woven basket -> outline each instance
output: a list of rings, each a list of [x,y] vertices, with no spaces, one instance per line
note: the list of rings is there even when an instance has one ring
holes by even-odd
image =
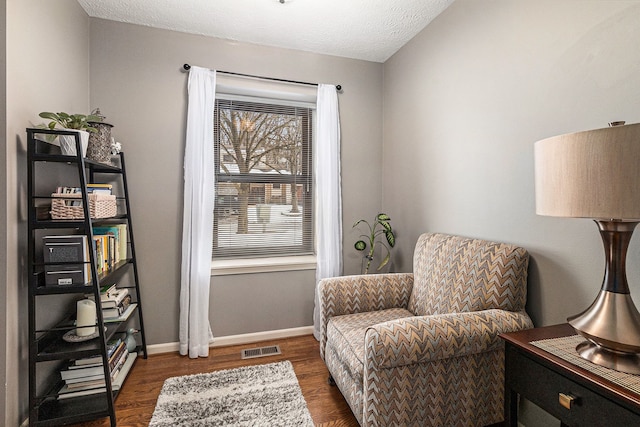
[[[82,193],[70,194],[52,193],[52,204],[51,215],[52,219],[70,220],[73,219],[83,219],[84,215],[82,203]],[[106,218],[115,216],[117,214],[116,195],[89,194],[89,210],[91,218]]]

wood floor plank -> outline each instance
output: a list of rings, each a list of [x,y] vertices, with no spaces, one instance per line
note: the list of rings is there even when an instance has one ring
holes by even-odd
[[[170,377],[209,372],[251,365],[270,363],[286,360],[291,361],[315,425],[322,427],[358,427],[357,422],[346,402],[337,388],[327,384],[328,370],[320,357],[318,343],[312,335],[305,336],[267,341],[255,344],[211,348],[209,358],[190,359],[175,353],[152,355],[147,359],[137,358],[136,362],[124,384],[116,401],[117,425],[121,427],[130,427],[147,426],[152,416],[159,393],[165,380]],[[240,352],[244,349],[278,344],[282,354],[258,358],[242,360]],[[74,425],[76,427],[110,427],[109,418]]]

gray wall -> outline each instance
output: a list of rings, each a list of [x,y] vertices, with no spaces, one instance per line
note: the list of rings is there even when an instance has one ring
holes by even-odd
[[[640,35],[640,3],[633,1],[538,0],[534,1],[490,0],[458,0],[384,64],[384,206],[397,221],[400,269],[411,270],[410,254],[420,232],[439,231],[512,242],[526,247],[532,256],[528,309],[537,325],[559,323],[590,305],[601,284],[604,265],[603,249],[596,226],[590,220],[543,217],[535,215],[533,163],[533,143],[543,138],[569,132],[604,127],[612,120],[640,121],[640,51],[636,48]],[[640,303],[640,238],[635,235],[629,254],[629,275],[633,293]]]
[[[381,177],[380,169],[382,148],[382,64],[228,41],[91,18],[91,105],[99,107],[113,125],[113,135],[121,142],[126,153],[136,242],[144,302],[147,342],[152,344],[178,341],[178,321],[183,169],[187,74],[180,71],[183,63],[215,69],[302,81],[341,84],[344,92],[339,95],[341,115],[345,240],[349,243],[354,237],[349,228],[357,218],[374,215],[381,206]],[[312,325],[313,292],[316,272],[310,271],[212,277],[210,318],[214,336],[224,336]],[[359,271],[359,258],[353,251],[345,250],[346,273]],[[366,164],[376,166],[363,169]]]
[[[516,0],[457,0],[423,31],[384,64],[384,190],[383,205],[396,221],[399,245],[396,262],[401,270],[411,270],[411,252],[420,232],[437,231],[510,242],[526,247],[531,253],[528,310],[537,326],[563,323],[567,316],[583,311],[593,300],[600,286],[604,267],[604,254],[596,225],[589,220],[542,217],[535,214],[533,162],[533,143],[543,138],[570,132],[605,127],[609,121],[622,120],[632,123],[640,122],[640,5],[637,1]],[[633,297],[640,304],[640,231],[636,231],[628,255],[628,274]],[[529,426],[555,425],[549,416],[526,404],[521,422]]]
[[[4,152],[0,157],[6,177],[3,181],[3,211],[2,218],[5,228],[1,237],[3,265],[0,269],[3,279],[2,312],[4,321],[0,322],[3,335],[2,372],[6,377],[6,392],[3,397],[4,416],[0,420],[0,425],[19,426],[26,417],[28,410],[28,373],[26,247],[26,141],[25,128],[43,122],[38,117],[38,112],[50,110],[85,113],[89,110],[89,69],[88,56],[89,18],[75,0],[62,0],[54,2],[39,0],[8,0],[6,4],[6,52],[6,75],[2,80],[6,85],[6,117],[3,110],[2,122],[6,121]]]

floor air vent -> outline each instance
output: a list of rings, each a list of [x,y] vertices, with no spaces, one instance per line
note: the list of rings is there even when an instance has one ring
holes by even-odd
[[[280,348],[277,344],[272,346],[269,346],[242,350],[241,355],[241,359],[247,359],[268,356],[281,354]]]

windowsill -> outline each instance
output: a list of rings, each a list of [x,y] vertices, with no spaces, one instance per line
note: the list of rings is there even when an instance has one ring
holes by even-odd
[[[309,255],[305,256],[295,256],[264,258],[213,260],[211,263],[211,276],[217,276],[241,274],[290,271],[309,270],[316,270],[316,260],[315,255]]]

